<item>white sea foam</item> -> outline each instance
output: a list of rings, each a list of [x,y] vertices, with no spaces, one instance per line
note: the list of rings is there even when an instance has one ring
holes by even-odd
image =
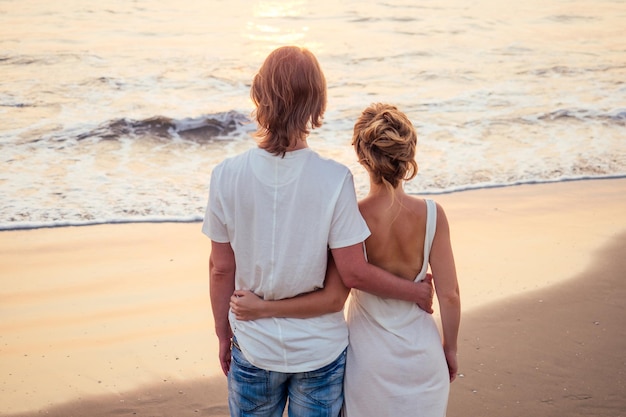
[[[482,0],[469,9],[462,0],[447,0],[430,7],[402,0],[364,6],[356,2],[289,3],[272,10],[272,4],[238,0],[218,9],[210,2],[199,2],[192,8],[182,8],[169,0],[147,0],[140,8],[119,0],[103,0],[86,11],[78,0],[57,4],[38,0],[26,7],[18,0],[7,0],[1,5],[0,28],[11,27],[11,33],[0,37],[0,68],[4,81],[0,99],[0,229],[143,221],[199,221],[203,216],[211,170],[220,161],[253,146],[249,88],[252,77],[269,51],[281,43],[301,43],[315,52],[327,76],[329,101],[324,126],[312,133],[309,144],[321,154],[338,160],[353,169],[358,196],[367,193],[367,177],[358,164],[350,144],[353,124],[363,107],[376,101],[394,103],[414,121],[418,134],[419,176],[405,187],[412,193],[433,194],[528,183],[626,176],[626,96],[623,39],[618,40],[626,3],[600,0],[590,9],[583,0],[565,3],[540,0],[502,6]]]

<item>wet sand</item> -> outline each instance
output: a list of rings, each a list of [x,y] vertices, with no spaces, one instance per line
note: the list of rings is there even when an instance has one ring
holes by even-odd
[[[228,416],[225,378],[219,371],[208,296],[208,259],[210,244],[200,232],[199,223],[109,225],[0,232],[0,415],[5,416]],[[460,377],[452,386],[448,416],[626,416],[625,382],[626,360],[626,328],[623,324],[626,268],[626,179],[581,181],[480,190],[436,196],[448,214],[462,293],[463,315],[459,347]]]

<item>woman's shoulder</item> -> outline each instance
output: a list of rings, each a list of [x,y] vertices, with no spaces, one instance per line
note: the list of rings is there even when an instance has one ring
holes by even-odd
[[[397,223],[397,221],[412,223],[425,221],[427,214],[427,204],[425,200],[417,196],[403,194],[396,199],[392,204],[391,199],[375,195],[369,195],[359,201],[359,210],[368,223],[371,221],[380,221],[383,223]]]
[[[441,204],[435,200],[431,198],[426,198],[414,195],[407,195],[408,199],[407,201],[410,202],[410,206],[422,210],[427,210],[428,206],[432,206],[436,210],[437,214],[444,214],[444,210]]]

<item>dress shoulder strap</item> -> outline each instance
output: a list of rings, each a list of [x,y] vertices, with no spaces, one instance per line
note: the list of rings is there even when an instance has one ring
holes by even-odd
[[[425,199],[427,207],[427,212],[426,229],[424,245],[424,262],[427,263],[429,259],[429,256],[436,231],[437,217],[437,209],[436,202],[429,199]]]

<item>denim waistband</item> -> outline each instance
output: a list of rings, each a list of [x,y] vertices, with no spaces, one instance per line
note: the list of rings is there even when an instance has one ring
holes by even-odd
[[[241,349],[238,344],[235,336],[234,335],[231,339],[231,350],[234,347],[241,351]]]

